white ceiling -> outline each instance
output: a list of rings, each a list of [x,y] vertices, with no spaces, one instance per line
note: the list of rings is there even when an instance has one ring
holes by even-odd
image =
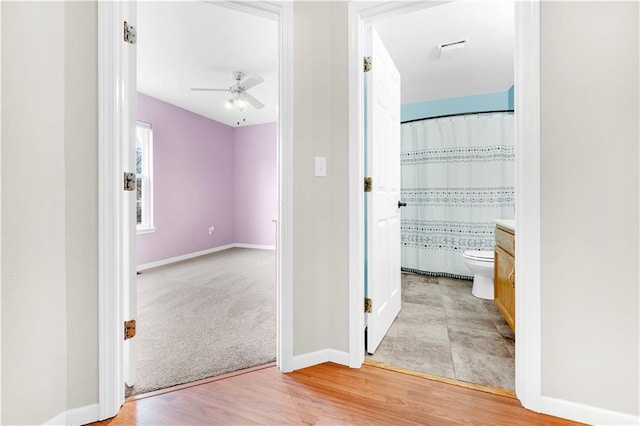
[[[137,36],[137,91],[231,126],[256,124],[277,121],[277,102],[278,50],[276,21],[237,11],[226,7],[204,2],[154,2],[138,1]],[[191,87],[227,88],[236,83],[231,73],[239,70],[247,74],[255,73],[264,78],[264,82],[247,91],[266,106],[259,111],[250,106],[243,113],[236,109],[227,110],[224,105],[231,95],[225,92],[210,92],[190,91]]]
[[[275,21],[245,13],[207,2],[192,2],[138,1],[138,91],[231,126],[256,124],[275,121],[277,117],[277,54],[278,50],[277,25]],[[402,103],[412,103],[509,90],[513,82],[514,21],[514,5],[512,0],[494,1],[457,1],[399,16],[374,24],[400,72],[402,79]],[[260,74],[266,81],[248,91],[267,106],[259,111],[250,106],[243,112],[225,109],[224,104],[230,95],[224,92],[193,92],[190,87],[205,87],[226,88],[234,84],[232,71]],[[468,39],[463,56],[439,61],[438,44]]]
[[[507,91],[513,84],[514,56],[514,2],[509,0],[495,1],[456,1],[378,22],[374,26],[394,61],[401,75],[402,83],[402,104],[496,92]],[[462,56],[440,60],[438,44],[467,39],[467,45]]]

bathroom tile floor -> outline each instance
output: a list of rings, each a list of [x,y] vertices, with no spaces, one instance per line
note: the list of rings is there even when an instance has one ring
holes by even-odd
[[[403,308],[375,353],[366,358],[401,368],[483,385],[488,385],[513,390],[515,373],[515,336],[492,300],[478,299],[471,294],[472,281],[402,273]]]

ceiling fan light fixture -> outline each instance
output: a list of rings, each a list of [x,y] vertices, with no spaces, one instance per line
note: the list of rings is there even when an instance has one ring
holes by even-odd
[[[245,111],[250,105],[256,109],[262,109],[265,105],[250,94],[245,91],[265,81],[261,76],[254,74],[246,75],[242,72],[234,72],[233,74],[236,84],[227,88],[220,88],[198,87],[191,88],[192,91],[230,92],[231,96],[225,103],[225,108],[229,110],[236,108],[241,111]]]
[[[247,105],[247,101],[241,98],[237,100],[235,104],[242,112],[246,107]]]

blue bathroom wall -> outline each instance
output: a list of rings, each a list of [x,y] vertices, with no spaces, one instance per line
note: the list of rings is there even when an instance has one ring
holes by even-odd
[[[514,86],[512,85],[510,89],[508,91],[508,102],[509,108],[507,109],[513,110],[514,108]]]
[[[509,110],[513,109],[513,85],[509,90],[502,92],[491,93],[446,99],[430,101],[420,103],[404,104],[401,107],[401,122],[446,115],[490,111]]]

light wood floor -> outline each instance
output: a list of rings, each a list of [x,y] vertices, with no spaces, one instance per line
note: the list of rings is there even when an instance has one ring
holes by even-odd
[[[549,416],[538,414],[522,408],[517,399],[478,391],[367,365],[358,370],[328,363],[283,375],[273,366],[158,395],[127,401],[117,417],[97,424],[104,425],[122,425],[145,424],[149,425],[226,424],[267,424],[271,425],[296,424],[369,424],[392,425],[423,424],[432,425],[455,424],[519,425],[567,425],[575,423]]]

